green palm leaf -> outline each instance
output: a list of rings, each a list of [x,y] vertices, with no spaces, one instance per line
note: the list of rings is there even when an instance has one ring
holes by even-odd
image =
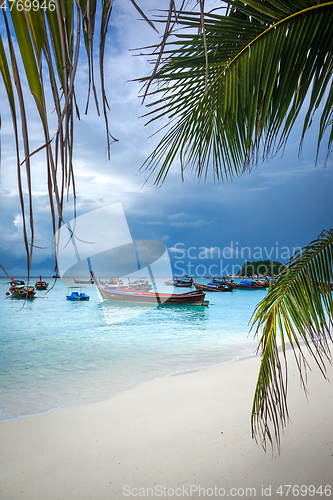
[[[17,34],[17,40],[29,85],[31,93],[35,97],[38,110],[43,121],[45,117],[45,113],[43,99],[43,95],[37,63],[32,42],[30,36],[28,23],[23,10],[19,11],[17,8],[17,4],[14,4],[11,13],[11,17],[15,31]],[[36,32],[33,32],[33,36],[36,41]]]
[[[252,326],[256,328],[256,335],[262,328],[263,332],[259,342],[258,349],[262,357],[252,410],[252,427],[253,435],[259,438],[265,448],[267,441],[280,443],[280,433],[288,420],[286,375],[287,369],[286,351],[287,345],[291,346],[297,363],[304,389],[305,389],[305,374],[307,363],[302,349],[307,348],[325,376],[325,360],[331,362],[332,360],[328,341],[332,341],[331,333],[333,309],[333,298],[330,284],[333,279],[333,229],[322,233],[317,240],[312,242],[293,257],[280,274],[276,282],[271,284],[267,296],[256,308]],[[278,338],[280,339],[283,363],[281,363],[278,345]]]
[[[178,26],[185,28],[176,32],[174,40],[162,46],[156,61],[162,61],[157,69],[155,64],[153,75],[154,87],[151,77],[143,78],[152,111],[146,115],[150,122],[163,119],[168,121],[167,131],[143,166],[155,176],[155,183],[162,183],[174,162],[180,161],[182,173],[186,167],[190,167],[196,176],[206,178],[210,171],[216,179],[229,179],[262,160],[268,159],[284,146],[301,110],[305,111],[300,147],[315,113],[321,104],[321,112],[317,146],[317,155],[326,130],[330,127],[327,142],[327,154],[330,153],[333,137],[332,117],[333,103],[332,73],[333,65],[333,40],[330,34],[333,18],[333,1],[300,0],[295,2],[283,0],[236,0],[228,2],[228,10],[219,16],[216,10],[204,16],[204,35],[202,14],[183,12],[177,13]],[[262,357],[252,410],[252,435],[261,442],[266,450],[267,442],[280,444],[280,435],[288,420],[286,346],[291,345],[305,389],[306,358],[302,349],[309,350],[325,376],[325,360],[331,361],[330,349],[333,303],[330,283],[333,277],[333,230],[325,232],[316,240],[292,258],[255,311],[252,327],[263,331],[258,349]]]
[[[173,162],[179,158],[183,170],[188,165],[200,177],[206,177],[210,168],[215,178],[231,178],[262,159],[267,159],[283,147],[302,108],[306,111],[301,139],[301,143],[319,105],[323,103],[320,128],[318,135],[318,148],[331,118],[333,105],[332,78],[333,54],[333,38],[329,35],[333,20],[333,2],[298,1],[295,5],[287,1],[243,2],[238,0],[230,3],[234,8],[226,15],[206,14],[204,19],[205,37],[193,33],[201,28],[201,14],[181,12],[178,18],[179,25],[186,27],[186,33],[175,34],[175,40],[164,49],[164,60],[155,76],[156,87],[149,91],[151,112],[146,115],[152,121],[168,118],[169,129],[144,165],[148,170],[157,171],[155,183],[162,183]],[[333,140],[332,129],[327,145],[329,151]]]

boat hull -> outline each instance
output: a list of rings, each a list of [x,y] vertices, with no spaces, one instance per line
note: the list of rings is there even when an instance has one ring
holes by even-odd
[[[268,286],[236,286],[235,289],[240,290],[264,290],[268,288]]]
[[[267,289],[269,286],[269,282],[267,281],[262,282],[256,281],[240,283],[236,283],[232,281],[228,281],[223,278],[215,278],[211,276],[211,278],[212,282],[218,285],[226,285],[231,288],[249,290],[256,290],[261,289],[259,290]]]
[[[25,289],[18,289],[20,290],[12,289],[14,290],[10,290],[11,294],[11,295],[13,298],[22,299],[34,299],[36,298],[34,289],[32,291]]]
[[[251,290],[263,290],[268,288],[269,287],[269,283],[260,284],[252,283],[254,284],[250,284],[232,283],[230,281],[230,285],[234,288],[238,290],[240,289]]]
[[[49,284],[47,282],[46,284],[40,285],[36,284],[35,287],[35,289],[40,291],[45,290],[47,290]]]
[[[140,303],[166,305],[178,305],[182,304],[189,305],[207,305],[207,301],[205,301],[205,295],[203,292],[195,291],[182,294],[167,294],[151,292],[132,291],[128,291],[124,289],[115,289],[103,286],[94,281],[103,299],[109,301],[115,302]]]
[[[85,293],[81,291],[83,287],[69,287],[68,290],[68,294],[66,295],[66,299],[72,301],[86,301],[90,299],[90,296],[86,295]]]
[[[193,283],[196,289],[198,290],[216,292],[231,292],[233,291],[233,287],[227,286],[221,284],[211,285],[205,285],[201,284]]]
[[[82,297],[76,297],[66,296],[66,299],[72,301],[88,301],[89,299],[89,297],[88,296]]]
[[[94,283],[93,280],[89,279],[91,280],[81,280],[73,278],[73,281],[78,284],[92,284]]]

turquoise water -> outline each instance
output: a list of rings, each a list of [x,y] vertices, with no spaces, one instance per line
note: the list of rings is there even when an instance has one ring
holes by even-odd
[[[104,401],[116,394],[150,380],[172,374],[208,367],[253,354],[258,343],[249,332],[249,321],[255,306],[268,292],[260,290],[250,291],[236,290],[231,293],[206,293],[209,307],[187,306],[168,306],[156,307],[141,305],[125,306],[109,303],[101,303],[94,287],[84,289],[91,297],[89,302],[72,302],[66,300],[67,288],[59,279],[50,293],[37,292],[38,298],[30,301],[7,298],[8,280],[3,278],[0,283],[0,421],[48,412],[53,409],[70,407]],[[176,293],[189,290],[177,288]],[[52,278],[42,278],[52,282]],[[169,293],[171,287],[165,287]],[[202,283],[207,281],[198,279]]]

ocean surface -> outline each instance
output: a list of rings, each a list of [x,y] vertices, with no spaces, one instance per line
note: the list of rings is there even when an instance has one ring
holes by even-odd
[[[36,299],[28,301],[16,299],[6,296],[9,286],[7,278],[0,278],[0,422],[48,412],[55,409],[72,407],[105,401],[114,395],[150,380],[224,363],[254,354],[258,342],[249,331],[249,322],[255,307],[266,294],[266,290],[235,290],[231,293],[205,293],[210,306],[170,306],[132,305],[124,306],[107,302],[101,302],[94,286],[86,287],[85,292],[90,295],[90,302],[73,302],[66,300],[67,286],[58,279],[52,290],[47,293],[39,291]],[[55,281],[51,278],[43,277],[51,285]],[[189,289],[176,288],[175,294]],[[207,283],[205,279],[195,279],[201,283]],[[37,279],[31,279],[30,284],[36,283]],[[171,287],[165,286],[166,291],[170,292]]]

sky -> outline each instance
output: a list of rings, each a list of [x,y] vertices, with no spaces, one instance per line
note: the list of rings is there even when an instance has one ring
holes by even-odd
[[[214,183],[213,176],[200,182],[188,173],[182,182],[179,165],[176,161],[164,184],[157,189],[140,167],[156,145],[159,136],[154,136],[157,126],[145,126],[146,119],[141,117],[146,111],[139,96],[140,84],[132,80],[149,74],[151,66],[145,57],[137,57],[132,49],[156,43],[160,37],[141,19],[129,1],[115,2],[107,41],[105,62],[106,90],[111,109],[109,115],[110,131],[118,140],[111,148],[111,161],[107,160],[105,131],[103,118],[97,115],[92,101],[88,115],[83,114],[87,93],[87,67],[84,60],[77,75],[76,94],[81,110],[81,120],[75,123],[74,165],[76,178],[78,216],[120,202],[133,240],[155,240],[164,243],[168,249],[174,275],[190,274],[195,276],[224,275],[236,273],[245,261],[268,259],[286,262],[297,248],[305,246],[319,235],[321,231],[332,227],[333,200],[332,195],[333,177],[332,160],[325,165],[321,157],[315,166],[317,135],[316,122],[307,134],[301,158],[298,153],[301,122],[297,121],[284,153],[229,182]],[[17,192],[16,162],[11,119],[2,83],[0,88],[1,139],[0,204],[0,263],[10,275],[26,276],[26,262],[22,231],[22,220]],[[33,257],[32,275],[53,275],[54,268],[51,222],[48,204],[44,155],[40,153],[33,163],[33,201],[36,218],[36,246]],[[27,107],[33,143],[41,145],[43,138],[32,99]],[[141,0],[140,5],[147,14],[151,13],[156,2],[152,0]],[[65,211],[69,221],[72,217],[71,201]],[[4,32],[2,19],[0,29]],[[163,0],[166,7],[169,0]]]

